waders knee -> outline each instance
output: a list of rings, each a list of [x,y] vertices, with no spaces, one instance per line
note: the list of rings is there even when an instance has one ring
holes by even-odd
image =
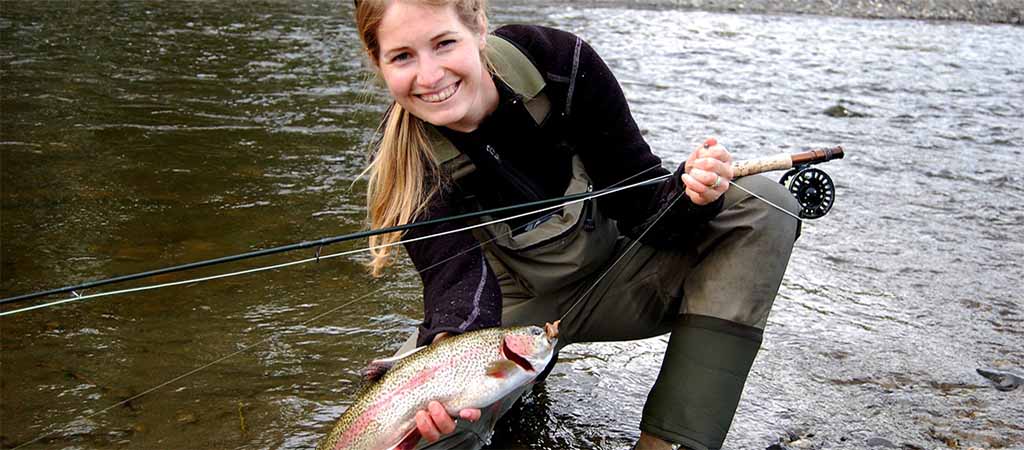
[[[760,329],[708,316],[682,315],[673,329],[658,378],[650,393],[644,409],[641,430],[695,450],[721,449],[736,411],[746,379],[761,344],[762,333]]]

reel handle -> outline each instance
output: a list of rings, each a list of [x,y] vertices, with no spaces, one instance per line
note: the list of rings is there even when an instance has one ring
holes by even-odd
[[[734,178],[739,178],[745,176],[776,170],[786,170],[794,167],[819,163],[835,159],[840,159],[844,157],[844,152],[841,146],[819,149],[793,154],[781,154],[747,160],[733,162]]]

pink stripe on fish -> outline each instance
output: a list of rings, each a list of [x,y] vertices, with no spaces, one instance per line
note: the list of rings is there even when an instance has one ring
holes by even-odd
[[[365,431],[370,424],[383,409],[387,407],[399,396],[418,387],[438,374],[456,366],[458,362],[475,355],[475,352],[467,352],[457,359],[451,360],[445,365],[437,365],[424,369],[400,387],[367,409],[339,439],[334,448],[336,450],[343,450]]]

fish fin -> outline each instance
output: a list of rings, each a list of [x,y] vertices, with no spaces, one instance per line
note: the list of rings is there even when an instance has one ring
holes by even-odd
[[[385,450],[413,450],[416,445],[421,439],[421,435],[417,428],[413,427],[396,445],[391,447]]]
[[[425,346],[415,348],[411,350],[388,358],[384,358],[371,361],[360,373],[364,380],[371,383],[377,381],[382,377],[399,361],[425,348]]]
[[[487,366],[486,373],[489,376],[497,378],[504,378],[520,367],[513,361],[506,359],[502,359],[491,363]]]

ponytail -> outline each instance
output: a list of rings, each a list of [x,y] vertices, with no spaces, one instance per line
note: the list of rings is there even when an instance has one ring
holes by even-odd
[[[430,197],[436,193],[441,183],[441,176],[438,164],[433,155],[424,122],[407,111],[398,104],[393,102],[380,125],[381,136],[378,148],[367,170],[370,174],[367,195],[370,229],[377,229],[396,226],[412,222],[422,211]],[[402,238],[403,231],[369,237],[370,249],[372,258],[368,265],[373,276],[380,276],[383,269],[393,263],[393,256],[396,250],[394,244]]]

